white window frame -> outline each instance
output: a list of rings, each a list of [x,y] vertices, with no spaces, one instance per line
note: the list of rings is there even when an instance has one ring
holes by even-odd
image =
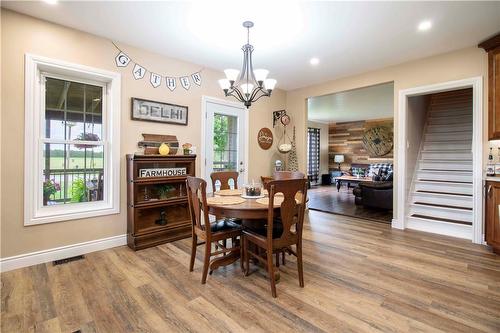
[[[25,152],[24,175],[24,226],[86,218],[105,215],[116,214],[120,213],[120,117],[121,75],[118,73],[30,54],[25,54]],[[102,201],[75,203],[64,205],[43,206],[43,155],[45,118],[45,94],[43,80],[45,76],[102,86],[103,90],[103,112],[102,141],[104,156],[104,184]]]

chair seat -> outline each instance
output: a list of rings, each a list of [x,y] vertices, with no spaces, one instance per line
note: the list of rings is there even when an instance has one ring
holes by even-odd
[[[226,231],[242,229],[240,225],[228,219],[226,220],[219,220],[211,224],[211,231],[212,233]]]
[[[267,224],[264,225],[248,227],[244,227],[244,231],[250,232],[264,237],[267,237]],[[283,233],[283,225],[280,219],[274,219],[273,226],[273,239],[275,239],[280,238]]]

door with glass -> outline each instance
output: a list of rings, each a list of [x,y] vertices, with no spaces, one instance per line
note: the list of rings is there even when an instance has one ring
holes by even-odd
[[[210,173],[218,171],[239,171],[238,184],[240,188],[246,178],[246,151],[245,142],[247,126],[245,113],[246,109],[242,106],[207,100],[206,102],[205,155],[205,175],[208,185],[207,192],[213,191],[210,179]],[[215,191],[218,187],[217,183]]]

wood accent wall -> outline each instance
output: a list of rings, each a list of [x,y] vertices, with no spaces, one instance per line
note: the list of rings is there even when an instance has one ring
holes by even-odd
[[[338,164],[334,162],[334,155],[343,154],[345,161],[341,166],[342,171],[348,169],[352,163],[368,164],[377,163],[393,163],[393,154],[394,148],[386,155],[382,157],[370,156],[368,152],[364,147],[362,140],[363,135],[366,130],[373,127],[382,125],[394,129],[394,123],[393,118],[386,118],[373,120],[333,123],[329,124],[329,170],[338,169]]]

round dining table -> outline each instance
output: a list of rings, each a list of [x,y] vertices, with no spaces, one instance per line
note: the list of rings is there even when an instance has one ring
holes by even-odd
[[[207,200],[208,212],[210,214],[218,217],[242,219],[242,226],[253,227],[258,227],[267,223],[268,213],[268,205],[259,203],[258,204],[257,199],[245,199],[245,202],[237,204],[223,204],[211,203]],[[221,266],[225,266],[233,263],[241,258],[240,251],[234,251],[232,254],[218,258],[216,258],[210,266],[210,270],[212,271]],[[280,212],[280,207],[279,205],[275,207],[275,216],[279,216]],[[275,270],[275,277],[276,281],[279,281],[280,275],[278,270]],[[217,196],[217,191],[214,195]]]
[[[257,202],[257,199],[245,199],[245,202],[238,204],[223,204],[207,203],[208,207],[208,213],[212,215],[225,217],[230,218],[236,218],[244,220],[267,220],[268,212],[268,205],[262,204]],[[278,213],[279,215],[279,206],[276,206],[275,210],[275,214]]]

